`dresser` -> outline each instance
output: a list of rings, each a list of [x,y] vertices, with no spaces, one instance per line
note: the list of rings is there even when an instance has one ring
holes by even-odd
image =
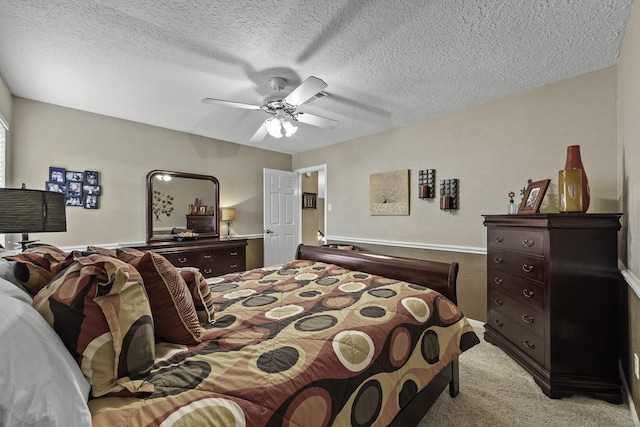
[[[487,233],[487,322],[485,326],[485,340],[498,346],[529,372],[545,394],[552,398],[559,398],[578,393],[586,393],[613,403],[622,403],[621,385],[618,374],[619,292],[619,278],[617,248],[617,234],[620,227],[620,214],[571,214],[499,215],[484,215]]]
[[[224,239],[212,238],[208,239],[186,240],[181,242],[167,241],[149,242],[147,245],[135,248],[142,250],[150,250],[162,255],[177,267],[197,267],[206,278],[218,276],[234,272],[246,271],[246,253],[247,239]]]
[[[217,223],[216,219],[214,215],[186,215],[186,221],[187,229],[200,233],[217,233]]]

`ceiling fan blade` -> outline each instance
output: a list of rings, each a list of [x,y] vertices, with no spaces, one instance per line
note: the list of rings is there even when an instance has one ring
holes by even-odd
[[[326,128],[332,128],[336,126],[339,122],[336,120],[326,118],[319,116],[306,113],[298,113],[295,118],[297,121],[315,126]]]
[[[287,104],[294,106],[298,106],[326,88],[327,84],[322,80],[314,76],[310,76],[288,95],[284,100]]]
[[[268,133],[265,125],[264,122],[263,123],[260,127],[250,139],[249,142],[253,143],[262,141],[266,136]]]
[[[260,110],[262,106],[236,102],[232,101],[222,100],[211,98],[205,98],[201,100],[204,103],[231,107],[238,108],[254,110]]]

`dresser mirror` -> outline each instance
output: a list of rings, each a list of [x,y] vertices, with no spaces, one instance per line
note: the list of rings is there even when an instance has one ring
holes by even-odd
[[[196,230],[198,238],[219,237],[219,182],[214,176],[159,170],[152,170],[147,176],[147,241],[192,239],[194,236],[189,235],[187,223],[189,215],[190,224],[208,224],[204,232]],[[196,207],[196,198],[198,202]]]

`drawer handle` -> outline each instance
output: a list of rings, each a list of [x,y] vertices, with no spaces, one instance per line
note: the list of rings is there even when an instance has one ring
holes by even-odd
[[[522,292],[523,295],[528,298],[532,298],[534,294],[534,291],[529,290],[525,288]]]
[[[501,264],[503,262],[503,258],[501,257],[495,257],[494,259],[497,264]]]
[[[213,256],[211,254],[207,254],[205,255],[204,256],[205,259],[209,259]]]
[[[495,284],[497,285],[501,285],[503,283],[503,279],[498,277],[497,276],[494,280]]]
[[[526,339],[523,343],[525,347],[532,350],[535,349],[535,344],[532,343],[527,340]]]
[[[237,264],[234,264],[230,265],[230,268],[237,268],[238,267]]]
[[[230,256],[237,256],[238,254],[238,252],[232,252],[231,251]]]
[[[535,321],[534,317],[527,314],[523,314],[525,315],[522,315],[522,319],[525,323],[529,324],[533,324]]]
[[[522,266],[522,270],[527,273],[529,273],[533,271],[534,267],[535,266],[524,264]]]
[[[185,263],[187,262],[187,258],[178,258],[178,262],[181,263]]]
[[[523,240],[523,245],[527,247],[532,247],[534,245],[534,241],[532,240],[527,239]]]
[[[499,243],[501,243],[505,240],[503,239],[505,238],[499,236],[495,237],[495,241]]]
[[[209,274],[212,273],[212,269],[207,269],[203,270],[205,274]]]
[[[504,303],[501,299],[497,298],[495,299],[494,300],[495,304],[499,306],[502,306]]]
[[[500,327],[503,327],[504,326],[503,322],[502,322],[499,320],[495,320],[495,324]]]

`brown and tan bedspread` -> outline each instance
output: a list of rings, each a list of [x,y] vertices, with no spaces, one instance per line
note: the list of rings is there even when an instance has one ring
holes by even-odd
[[[445,366],[465,350],[478,343],[478,338],[457,307],[440,294],[415,285],[349,270],[330,264],[300,260],[277,266],[210,279],[210,287],[216,299],[215,323],[206,326],[205,338],[200,345],[189,347],[160,343],[157,350],[158,358],[147,380],[156,387],[153,393],[133,398],[101,397],[89,402],[94,426],[225,426],[387,426],[405,405]]]

